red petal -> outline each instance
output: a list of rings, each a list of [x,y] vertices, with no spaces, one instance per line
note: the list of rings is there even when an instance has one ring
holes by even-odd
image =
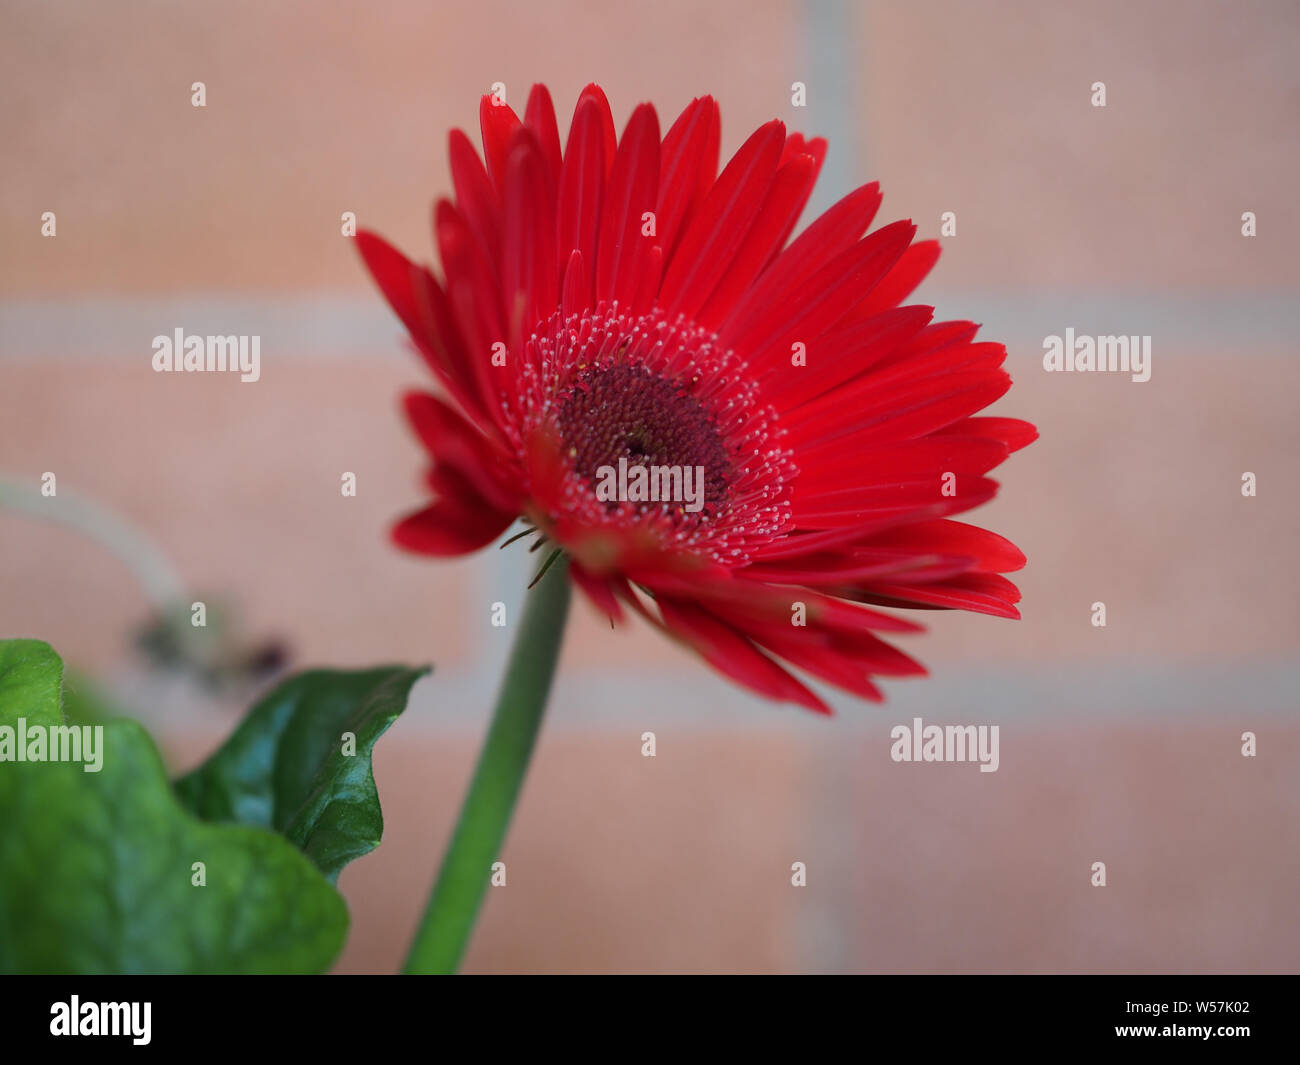
[[[636,282],[635,294],[628,307],[633,315],[640,315],[648,312],[654,304],[661,280],[663,267],[663,255],[661,246],[653,245],[640,264],[640,274]]]
[[[768,563],[759,563],[752,566],[755,578],[788,584],[826,589],[832,594],[840,594],[881,580],[920,582],[938,581],[963,574],[975,568],[977,560],[968,556],[951,556],[921,553],[907,549],[881,550],[853,548],[851,556],[826,555],[816,559],[800,560],[786,567]]]
[[[882,526],[874,521],[864,523],[859,527],[850,527],[806,532],[798,531],[779,538],[757,548],[753,553],[755,558],[765,562],[780,559],[797,558],[838,548],[860,541],[879,531]]]
[[[682,233],[712,184],[717,171],[720,127],[719,109],[716,101],[707,96],[694,100],[682,113],[664,137],[661,153],[661,170],[657,209],[657,240],[671,257]]]
[[[578,112],[582,110],[584,103],[590,101],[595,105],[599,119],[599,127],[602,133],[603,149],[602,156],[606,169],[606,175],[614,159],[617,145],[617,139],[611,109],[605,94],[597,84],[589,83],[580,94],[575,109],[575,121]]]
[[[403,403],[409,421],[423,444],[438,463],[453,466],[474,489],[496,509],[509,512],[517,509],[517,502],[508,487],[508,479],[500,469],[491,443],[481,432],[452,408],[433,395],[412,391],[404,396]]]
[[[763,388],[778,411],[792,412],[805,403],[822,397],[838,405],[839,388],[868,370],[911,339],[929,323],[932,313],[930,307],[912,306],[888,311],[865,320],[843,323],[805,343],[805,365],[795,365],[789,358],[775,362],[763,378]]]
[[[753,372],[761,373],[769,362],[789,363],[792,344],[797,341],[807,344],[835,325],[845,313],[867,294],[900,257],[915,233],[915,225],[902,221],[885,226],[839,255],[800,284],[780,294],[779,299],[757,311],[742,330],[737,330],[731,341],[737,350],[747,355]],[[764,279],[760,279],[753,292],[764,286]]]
[[[879,534],[870,541],[873,546],[902,548],[918,551],[967,555],[973,557],[981,571],[1003,573],[1022,569],[1026,562],[1024,554],[1006,538],[988,530],[953,520],[940,520],[918,523]]]
[[[774,652],[801,669],[821,678],[838,687],[874,702],[883,702],[883,695],[871,679],[871,672],[882,672],[855,660],[852,656],[837,648],[822,648],[791,641],[786,641],[770,647]],[[924,675],[925,669],[917,664],[915,669],[891,675]]]
[[[423,323],[416,302],[414,275],[423,270],[382,238],[366,230],[362,230],[355,236],[355,244],[367,267],[388,303],[411,334],[418,339],[422,339]]]
[[[774,178],[756,218],[728,269],[695,317],[700,324],[716,328],[727,316],[780,246],[801,213],[812,190],[816,174],[816,163],[810,155],[800,155],[781,166]]]
[[[959,609],[1015,619],[1021,617],[1014,604],[1021,598],[1015,584],[996,574],[972,573],[935,585],[875,585],[853,598],[865,602],[893,606],[908,606],[947,609]]]
[[[854,245],[874,217],[881,200],[878,184],[873,183],[855,190],[827,211],[774,260],[735,308],[719,331],[722,347],[735,347],[735,337],[748,328],[754,315],[789,297],[790,293],[836,256]]]
[[[525,128],[516,134],[507,165],[503,283],[512,350],[521,351],[523,341],[539,323],[546,321],[555,311],[558,305],[555,233],[546,185],[545,160],[534,136]]]
[[[591,307],[590,288],[590,272],[586,266],[583,253],[575,248],[563,273],[562,312],[566,319],[574,315],[583,313]]]
[[[879,484],[931,475],[937,479],[944,471],[959,474],[983,474],[996,467],[1009,454],[1006,445],[997,440],[975,437],[934,435],[905,441],[884,441],[853,451],[835,450],[804,458],[795,487],[796,494],[810,496],[868,484]]]
[[[464,344],[456,328],[444,293],[427,269],[414,264],[380,237],[363,230],[356,235],[355,243],[366,265],[386,299],[406,328],[421,355],[451,394],[465,409],[478,416],[484,414],[477,388],[465,363]]]
[[[806,608],[808,625],[813,628],[843,635],[873,631],[914,632],[923,631],[922,627],[908,620],[861,607],[805,587],[782,587],[767,581],[766,575],[771,569],[765,565],[751,565],[724,579],[702,579],[681,582],[674,599],[690,593],[710,609],[733,620],[742,628],[761,628],[772,625],[790,627],[794,602],[803,602]]]
[[[493,94],[485,94],[480,100],[480,125],[488,172],[498,193],[504,192],[506,161],[511,139],[515,131],[521,124],[513,110],[506,104],[495,104]]]
[[[898,386],[861,399],[861,405],[835,424],[814,420],[788,430],[790,443],[814,453],[823,448],[853,449],[887,438],[902,440],[923,436],[988,406],[1010,388],[1010,377],[1000,369],[991,372],[984,370],[927,379]]]
[[[477,152],[465,134],[459,130],[452,130],[449,136],[449,151],[450,165],[458,206],[480,242],[486,257],[494,269],[501,250],[501,206],[500,199],[490,180]]]
[[[937,431],[935,435],[976,436],[996,440],[1005,444],[1011,453],[1021,449],[1038,438],[1038,431],[1035,426],[1022,420],[999,417],[969,417]]]
[[[624,613],[608,579],[594,576],[583,570],[579,564],[573,563],[570,567],[570,573],[576,583],[588,596],[598,610],[616,623],[622,621]]]
[[[853,312],[854,318],[865,318],[900,305],[916,288],[932,269],[940,254],[940,246],[937,241],[931,240],[912,244],[889,273]]]
[[[946,513],[954,513],[970,509],[992,499],[996,494],[998,483],[984,477],[970,475],[954,478],[950,496],[942,493],[945,484],[937,471],[932,475],[913,480],[898,480],[891,483],[848,488],[837,492],[803,497],[796,492],[791,505],[792,516],[800,528],[830,528],[859,525],[875,517],[916,513],[925,514],[930,506],[939,506]]]
[[[561,150],[555,111],[549,91],[543,84],[535,84],[531,89],[526,108],[524,124],[534,135],[542,151],[545,160],[550,203],[554,203],[561,165]]]
[[[687,228],[676,251],[670,260],[660,294],[660,302],[670,315],[680,312],[692,317],[703,304],[731,264],[761,206],[774,177],[785,140],[784,124],[774,119],[753,133],[724,169]]]
[[[435,206],[435,233],[448,283],[448,299],[453,319],[464,342],[468,372],[473,381],[480,408],[496,424],[499,419],[499,386],[491,361],[493,345],[508,339],[501,309],[500,294],[491,271],[463,216],[450,202],[441,199]]]
[[[922,355],[962,346],[971,342],[978,331],[979,326],[971,322],[958,321],[932,323],[910,342],[887,357],[877,364],[877,369]]]
[[[594,99],[579,103],[570,131],[561,171],[557,213],[557,246],[559,265],[567,269],[571,253],[576,250],[581,252],[588,271],[584,287],[590,292],[593,286],[597,244],[606,171],[605,136],[602,126],[603,118],[599,104]]]
[[[783,424],[793,431],[821,423],[845,409],[855,410],[867,405],[876,405],[885,397],[910,395],[920,390],[928,379],[941,391],[944,382],[956,379],[958,375],[985,374],[992,381],[1006,358],[1006,348],[1001,344],[983,343],[954,345],[935,352],[904,358],[896,357],[897,347],[878,353],[875,367],[834,391],[818,397],[790,412],[783,419]],[[913,308],[901,308],[897,313],[908,312]]]
[[[813,170],[812,179],[814,184],[821,171],[827,153],[828,143],[825,138],[818,137],[806,140],[801,133],[794,132],[787,139],[781,161],[782,167],[800,155],[808,155],[813,161]],[[777,247],[772,254],[773,259],[784,245],[798,220],[797,217],[790,221],[789,228],[782,234]]]
[[[642,236],[643,214],[654,210],[659,171],[659,137],[657,116],[652,105],[642,104],[633,112],[618,148],[609,175],[599,232],[595,291],[597,300],[618,300],[622,303],[632,300],[643,255],[648,255],[655,238]]]
[[[445,495],[434,503],[400,520],[391,531],[396,544],[414,552],[438,556],[452,556],[465,554],[481,548],[495,539],[513,522],[515,515],[493,509],[464,482],[458,493]],[[449,468],[440,471],[440,481],[445,487],[455,483],[455,474]]]
[[[691,604],[660,599],[657,603],[667,629],[683,638],[709,663],[736,682],[769,698],[792,702],[820,713],[831,714],[830,708],[815,694],[733,628],[707,612]]]

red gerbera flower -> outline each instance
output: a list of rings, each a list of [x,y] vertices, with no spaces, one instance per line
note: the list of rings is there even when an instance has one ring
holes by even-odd
[[[827,148],[772,121],[753,133],[719,175],[720,110],[710,96],[693,101],[662,138],[655,108],[641,104],[617,139],[607,99],[595,84],[581,92],[563,151],[550,95],[540,84],[530,94],[524,119],[485,96],[480,107],[484,159],[459,129],[449,135],[455,200],[439,200],[433,216],[444,281],[368,232],[356,238],[366,263],[447,396],[407,395],[406,413],[431,455],[434,502],[399,522],[393,536],[405,549],[441,557],[473,551],[498,538],[518,516],[569,557],[571,577],[610,618],[621,618],[623,602],[689,645],[728,677],[766,696],[830,712],[779,660],[864,697],[881,698],[871,677],[925,673],[924,668],[876,635],[921,627],[870,606],[956,608],[1015,618],[1019,591],[1001,574],[1023,566],[1024,555],[1004,537],[948,518],[988,501],[998,486],[986,473],[1037,435],[1025,421],[971,416],[1007,392],[1004,345],[974,341],[976,324],[933,321],[932,307],[900,305],[938,259],[937,242],[912,243],[915,226],[899,221],[864,235],[882,200],[876,183],[856,189],[789,242]],[[628,466],[701,472],[693,501],[611,497],[599,483]]]

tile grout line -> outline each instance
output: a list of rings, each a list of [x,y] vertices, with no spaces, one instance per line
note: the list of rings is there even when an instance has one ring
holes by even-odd
[[[378,300],[350,296],[304,296],[261,298],[214,294],[202,296],[0,301],[0,362],[96,360],[135,361],[150,368],[153,338],[182,328],[186,335],[259,335],[264,362],[281,356],[296,364],[360,357],[414,360],[405,347],[400,324]],[[933,285],[925,283],[911,302],[935,305],[942,320],[967,319],[982,323],[986,336],[995,334],[1037,346],[1043,337],[1071,327],[1080,333],[1148,335],[1174,358],[1182,347],[1230,342],[1244,354],[1262,346],[1291,350],[1300,331],[1300,302],[1287,293],[1199,294],[1140,293],[1092,290],[1075,293],[1035,288],[988,290]]]
[[[852,955],[852,888],[859,872],[858,862],[839,845],[836,812],[851,808],[854,792],[851,773],[842,755],[812,753],[800,769],[814,778],[811,793],[803,795],[803,822],[811,851],[789,857],[807,863],[807,887],[788,889],[805,893],[805,905],[796,909],[791,931],[798,939],[793,948],[804,972],[846,972]],[[804,212],[804,221],[818,216],[849,190],[861,183],[860,174],[866,173],[868,139],[865,116],[852,116],[849,101],[858,99],[855,82],[861,75],[862,56],[854,57],[858,20],[866,17],[864,0],[854,7],[853,0],[802,0],[800,9],[805,30],[803,62],[810,76],[809,92],[818,94],[819,135],[828,137],[827,157],[812,200]]]

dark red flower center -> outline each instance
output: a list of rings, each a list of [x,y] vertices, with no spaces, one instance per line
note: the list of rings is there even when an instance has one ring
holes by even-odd
[[[732,465],[719,430],[709,412],[678,382],[657,375],[646,365],[623,362],[579,372],[558,406],[559,427],[575,472],[595,483],[602,468],[618,469],[621,458],[625,468],[641,467],[701,471],[704,508],[715,514],[727,503]],[[641,508],[659,505],[644,500]]]
[[[525,342],[516,395],[506,403],[507,433],[526,452],[531,438],[557,438],[567,471],[562,489],[537,502],[549,512],[545,520],[575,522],[584,528],[639,529],[653,534],[665,548],[700,552],[735,565],[748,556],[748,548],[784,533],[790,521],[790,486],[796,473],[772,409],[760,401],[757,386],[733,353],[720,348],[715,334],[685,319],[671,320],[657,309],[636,317],[604,305],[566,318],[557,313]],[[636,467],[646,470],[660,490],[650,495],[637,494]],[[617,495],[609,495],[611,470],[617,474]]]

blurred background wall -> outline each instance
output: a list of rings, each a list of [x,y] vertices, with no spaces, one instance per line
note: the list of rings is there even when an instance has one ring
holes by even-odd
[[[890,685],[883,707],[834,694],[831,721],[749,698],[641,627],[614,632],[580,601],[548,721],[506,850],[509,887],[493,890],[467,964],[469,971],[1295,971],[1300,959],[1297,505],[1297,165],[1300,148],[1300,7],[1279,2],[817,2],[813,0],[499,3],[3,2],[0,128],[0,479],[37,489],[43,472],[142,531],[191,590],[231,602],[247,640],[283,639],[296,667],[433,661],[438,669],[376,752],[386,840],[341,877],[355,925],[339,971],[392,971],[400,962],[470,772],[512,630],[489,625],[494,600],[518,617],[529,560],[519,548],[446,564],[401,555],[386,542],[389,520],[419,502],[420,451],[396,414],[400,391],[429,383],[339,229],[342,211],[428,260],[430,203],[450,190],[446,129],[477,131],[477,97],[499,81],[519,109],[535,80],[550,85],[564,129],[581,86],[601,82],[620,123],[645,99],[668,121],[695,95],[712,92],[722,104],[724,157],[770,116],[832,143],[813,209],[874,178],[883,182],[881,221],[910,216],[928,238],[952,210],[958,229],[918,298],[1008,344],[1015,387],[994,411],[1035,420],[1042,440],[1002,468],[1003,494],[971,519],[1012,537],[1028,554],[1022,622],[929,613],[930,634],[904,640],[934,676]],[[151,605],[126,566],[73,531],[0,509],[0,636],[40,636],[150,722],[178,768],[203,758],[249,701],[153,672],[129,644]],[[150,339],[175,330],[262,336],[262,380],[152,373]],[[1000,725],[1001,768],[891,763],[889,729],[912,720]],[[1043,337],[1065,331],[1152,335],[1152,380],[1043,372]],[[340,496],[341,472],[357,473],[357,497]],[[792,862],[807,863],[808,887],[791,887]],[[1258,734],[1258,757],[1241,757],[1244,730]],[[656,732],[658,757],[641,757],[642,732]],[[1106,862],[1108,886],[1090,886],[1092,862]],[[792,82],[807,84],[807,107],[791,107]],[[192,82],[206,83],[207,107],[191,107]],[[1090,624],[1094,601],[1107,603],[1107,627]],[[1242,237],[1242,212],[1256,212],[1257,236]],[[1257,497],[1240,494],[1244,471],[1257,474]],[[45,211],[56,212],[57,237],[41,236]]]

